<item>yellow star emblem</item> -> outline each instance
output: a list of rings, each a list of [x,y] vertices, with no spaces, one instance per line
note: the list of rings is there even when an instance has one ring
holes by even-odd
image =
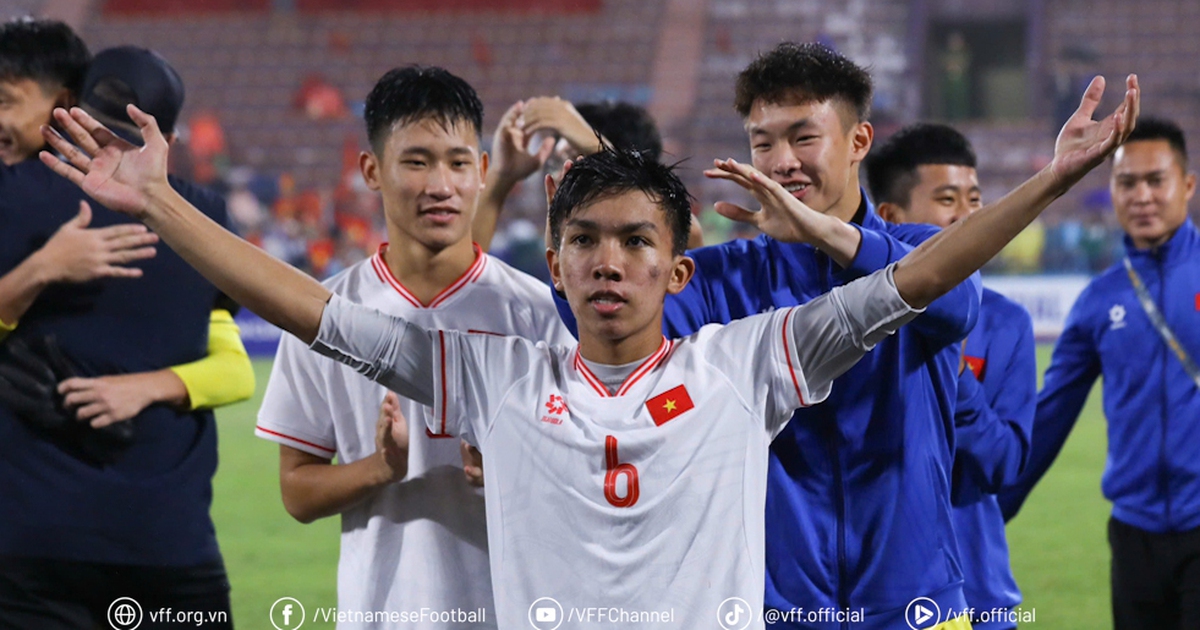
[[[667,412],[671,412],[676,410],[676,402],[673,400],[667,400],[663,406],[663,407]]]

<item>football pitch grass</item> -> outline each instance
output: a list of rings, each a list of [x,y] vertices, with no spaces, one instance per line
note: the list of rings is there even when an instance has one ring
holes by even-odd
[[[254,399],[219,411],[220,465],[215,480],[213,516],[232,586],[234,622],[241,629],[270,628],[269,611],[276,599],[292,596],[306,608],[305,628],[334,628],[334,624],[313,619],[317,608],[336,607],[336,572],[341,521],[331,517],[306,526],[294,521],[283,508],[278,487],[278,446],[253,436],[254,420],[270,369],[270,360],[256,361],[257,391]],[[1107,443],[1097,387],[1060,457],[1008,529],[1014,572],[1026,598],[1022,609],[1036,611],[1036,622],[1021,627],[1061,630],[1095,630],[1110,627],[1106,525],[1110,508],[1100,494],[1099,483]],[[1049,345],[1039,347],[1039,374],[1049,359]],[[421,576],[404,576],[400,579],[421,579]]]

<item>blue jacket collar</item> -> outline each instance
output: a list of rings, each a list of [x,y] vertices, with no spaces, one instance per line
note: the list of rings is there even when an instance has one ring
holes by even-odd
[[[1200,232],[1189,217],[1176,231],[1174,235],[1164,244],[1155,248],[1147,249],[1139,249],[1135,248],[1129,236],[1125,234],[1123,241],[1127,255],[1134,261],[1153,258],[1160,260],[1165,263],[1173,263],[1189,258],[1194,258],[1198,247],[1200,247]]]

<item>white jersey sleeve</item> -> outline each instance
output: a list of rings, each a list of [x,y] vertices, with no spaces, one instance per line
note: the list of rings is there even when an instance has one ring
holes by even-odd
[[[773,437],[783,428],[795,409],[819,403],[828,398],[833,380],[845,372],[878,343],[922,312],[909,306],[900,296],[892,278],[893,265],[827,293],[803,305],[736,321],[714,332],[711,342],[718,369],[722,369],[747,401],[765,401],[766,428]],[[752,357],[749,370],[745,369],[747,350]]]
[[[322,314],[317,337],[310,346],[312,350],[352,367],[356,371],[405,397],[426,405],[432,405],[434,396],[432,370],[434,366],[434,341],[437,331],[426,330],[399,317],[387,315],[375,309],[354,303],[333,292]]]
[[[289,334],[283,334],[259,412],[255,433],[259,437],[274,441],[326,459],[333,459],[337,449],[335,429],[329,413],[331,405],[327,397],[328,386],[320,362],[336,365],[327,359],[308,350],[301,341]]]
[[[486,438],[496,407],[513,384],[528,376],[537,347],[525,339],[491,334],[428,329],[349,301],[333,294],[323,313],[318,335],[310,348],[350,366],[363,375],[406,397],[432,408],[432,413],[426,416],[427,429],[438,435],[457,435],[478,446]]]

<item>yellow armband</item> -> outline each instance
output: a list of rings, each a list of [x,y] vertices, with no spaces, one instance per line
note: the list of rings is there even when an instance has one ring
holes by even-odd
[[[189,396],[191,409],[208,409],[222,406],[248,399],[253,395],[255,387],[254,372],[237,327],[229,311],[215,308],[211,315],[208,338],[208,355],[200,360],[169,368],[184,383]]]
[[[16,323],[8,324],[2,320],[0,320],[0,341],[7,337],[9,333],[10,333],[16,329],[17,325]]]

